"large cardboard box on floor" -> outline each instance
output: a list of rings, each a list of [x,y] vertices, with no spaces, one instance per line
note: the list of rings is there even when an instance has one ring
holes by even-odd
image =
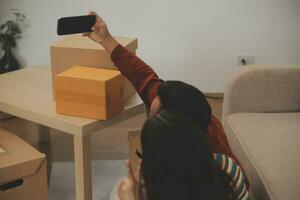
[[[123,110],[123,95],[124,79],[120,72],[115,70],[110,70],[98,68],[82,66],[74,66],[55,76],[56,88],[55,87],[56,101],[56,109],[57,113],[82,117],[105,120],[119,113]]]
[[[141,139],[141,131],[139,130],[136,130],[128,132],[129,150],[129,159],[131,163],[133,169],[137,169],[136,168],[138,165],[140,159],[136,154],[137,151],[142,154]]]
[[[45,155],[41,153],[36,150],[31,146],[18,137],[4,129],[0,129],[0,200],[47,200],[48,198],[47,172],[46,165],[46,160]]]
[[[81,65],[93,67],[108,68],[112,69],[117,70],[110,58],[110,56],[103,47],[99,44],[93,41],[87,37],[84,37],[79,34],[63,36],[61,39],[55,42],[50,46],[51,56],[52,75],[53,81],[53,91],[55,87],[55,83],[54,76],[59,73],[60,73],[73,66],[77,65]],[[130,51],[135,53],[138,45],[137,39],[122,37],[114,37],[118,42]],[[135,90],[129,81],[125,78],[124,87],[124,100],[127,100],[135,91]],[[53,94],[54,98],[55,98],[55,93]]]

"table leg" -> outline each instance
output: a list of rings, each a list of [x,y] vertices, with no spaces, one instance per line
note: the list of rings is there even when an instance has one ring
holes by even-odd
[[[76,199],[79,200],[91,200],[92,198],[92,187],[91,166],[91,137],[89,136],[82,137],[78,136],[74,136],[74,147],[75,165],[75,169],[76,191]]]
[[[48,184],[49,184],[51,172],[52,166],[52,156],[51,149],[50,132],[50,128],[42,125],[38,125],[38,148],[42,153],[46,154],[47,160],[47,164],[48,180]]]

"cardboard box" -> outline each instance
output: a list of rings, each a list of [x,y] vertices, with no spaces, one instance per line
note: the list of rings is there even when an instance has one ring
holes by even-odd
[[[133,171],[134,170],[135,170],[139,162],[140,158],[136,155],[136,151],[140,151],[138,152],[142,153],[141,140],[141,131],[135,130],[137,131],[132,131],[128,132],[129,150],[129,159],[131,163]]]
[[[105,120],[119,113],[123,110],[123,94],[124,80],[119,71],[83,66],[74,66],[55,76],[56,86],[55,90],[56,98],[56,109],[57,113],[82,117]]]
[[[93,67],[108,68],[116,70],[118,69],[114,66],[110,58],[110,56],[103,47],[99,44],[86,37],[84,37],[79,34],[65,36],[61,39],[55,42],[50,46],[51,56],[52,75],[53,81],[53,90],[55,87],[55,83],[54,76],[59,73],[60,73],[73,66],[77,65],[81,65]],[[137,46],[137,39],[128,38],[122,37],[114,37],[118,42],[130,51],[135,53]],[[124,89],[124,100],[127,100],[133,93],[134,95],[135,90],[131,83],[125,78]],[[54,97],[55,99],[55,92]]]
[[[48,198],[47,171],[46,166],[46,160],[45,155],[39,152],[18,137],[4,129],[0,129],[0,146],[3,151],[0,155],[0,199],[3,200],[47,200]]]

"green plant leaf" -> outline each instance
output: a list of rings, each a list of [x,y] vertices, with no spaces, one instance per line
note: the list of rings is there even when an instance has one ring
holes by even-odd
[[[7,22],[6,20],[6,25],[9,27],[13,26],[14,22],[12,20],[8,20]]]
[[[5,28],[6,24],[1,24],[0,28],[1,30]]]
[[[20,27],[20,23],[25,21],[26,16],[17,9],[12,9],[13,16],[14,14],[15,16],[15,20],[8,20],[4,23],[0,25],[0,43],[2,47],[3,50],[9,50],[17,46],[16,39],[20,39],[22,31]]]

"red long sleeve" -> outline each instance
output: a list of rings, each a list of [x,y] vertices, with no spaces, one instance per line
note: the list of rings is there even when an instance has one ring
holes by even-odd
[[[211,143],[213,152],[215,153],[224,154],[234,159],[238,164],[241,168],[245,176],[247,189],[249,189],[249,182],[247,176],[243,167],[231,149],[222,125],[216,117],[212,116],[211,119],[211,121],[207,130],[208,138]]]
[[[123,75],[130,81],[137,91],[141,98],[148,107],[150,107],[152,100],[156,97],[159,86],[163,81],[159,78],[152,68],[145,63],[134,54],[129,51],[119,44],[113,51],[111,55],[111,59],[118,68]]]

